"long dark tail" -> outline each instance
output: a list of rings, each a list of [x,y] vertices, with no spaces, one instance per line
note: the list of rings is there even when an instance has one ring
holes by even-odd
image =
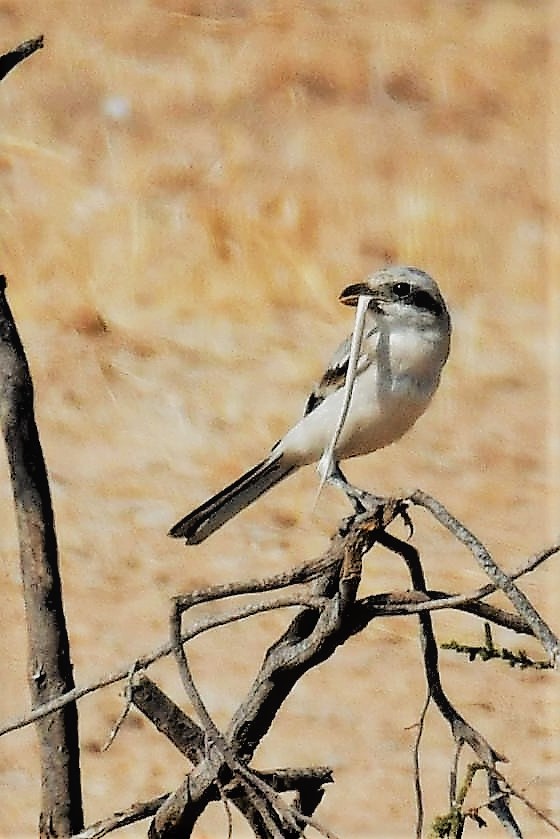
[[[182,519],[170,529],[169,536],[177,538],[184,538],[187,544],[198,544],[287,476],[297,467],[283,465],[281,455],[264,460]]]

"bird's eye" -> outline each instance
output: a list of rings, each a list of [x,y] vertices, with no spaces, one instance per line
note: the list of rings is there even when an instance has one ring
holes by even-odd
[[[405,282],[398,282],[393,285],[392,290],[395,295],[399,298],[403,298],[409,295],[411,291],[411,287],[409,283]]]

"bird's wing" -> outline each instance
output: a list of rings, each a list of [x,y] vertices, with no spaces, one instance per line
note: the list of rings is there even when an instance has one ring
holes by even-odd
[[[339,346],[334,353],[320,381],[313,389],[308,398],[303,415],[309,414],[323,402],[327,396],[343,387],[347,375],[352,338],[350,334]],[[358,360],[357,375],[367,368],[373,362],[371,357],[367,352],[362,352]],[[363,342],[374,334],[376,330],[375,328],[364,335]]]

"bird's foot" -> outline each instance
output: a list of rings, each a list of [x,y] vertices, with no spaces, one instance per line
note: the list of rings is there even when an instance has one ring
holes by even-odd
[[[343,491],[354,508],[354,515],[344,520],[343,529],[345,533],[353,523],[359,522],[362,516],[364,521],[371,520],[373,514],[374,527],[385,528],[396,518],[400,517],[409,531],[408,539],[412,537],[414,530],[411,518],[408,513],[409,503],[404,499],[377,495],[355,486],[348,481],[338,464],[335,464],[327,478],[327,482]]]
[[[342,520],[341,535],[346,534],[352,526],[363,524],[368,528],[384,529],[397,518],[401,518],[408,531],[408,539],[412,538],[414,531],[413,523],[408,512],[409,503],[404,499],[398,498],[377,496],[370,493],[365,493],[359,497],[360,508],[353,500],[355,510],[354,514]]]
[[[355,486],[348,481],[338,464],[334,464],[331,469],[330,473],[325,478],[326,482],[342,491],[353,505],[356,515],[373,511],[387,500],[381,496],[375,495],[367,491]]]
[[[356,514],[369,513],[376,511],[386,503],[389,499],[376,495],[365,490],[350,484],[346,484],[343,489],[347,497],[354,507]]]

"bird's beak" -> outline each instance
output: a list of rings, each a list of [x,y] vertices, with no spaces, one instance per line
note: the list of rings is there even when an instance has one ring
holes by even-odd
[[[339,296],[339,301],[345,305],[352,306],[357,306],[358,300],[361,295],[372,297],[372,293],[370,287],[365,283],[358,283],[349,286],[344,289]]]

